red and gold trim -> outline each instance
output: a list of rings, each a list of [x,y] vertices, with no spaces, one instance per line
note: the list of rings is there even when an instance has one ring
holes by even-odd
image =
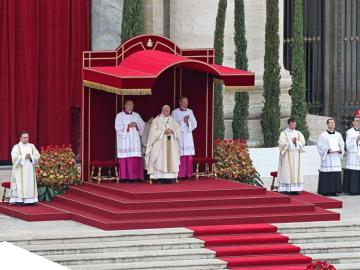
[[[149,88],[141,88],[137,89],[125,88],[118,88],[111,86],[103,84],[93,82],[85,80],[83,80],[83,85],[90,88],[100,90],[107,92],[112,93],[119,95],[151,95],[151,89]]]

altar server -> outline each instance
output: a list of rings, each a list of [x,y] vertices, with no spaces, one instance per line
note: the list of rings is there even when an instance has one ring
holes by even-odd
[[[344,142],[341,134],[335,131],[335,122],[332,118],[327,120],[327,130],[320,135],[317,146],[319,154],[321,159],[321,163],[319,171],[318,193],[324,195],[332,195],[334,196],[342,192],[342,185],[341,181],[342,177],[342,160],[344,153]]]
[[[11,154],[13,167],[12,171],[10,193],[10,203],[12,204],[31,205],[38,202],[38,196],[37,187],[36,176],[34,168],[38,162],[40,155],[38,151],[34,145],[29,142],[29,133],[24,131],[20,133],[20,139],[19,143],[15,145],[12,149]]]
[[[148,174],[150,175],[150,179],[154,179],[159,183],[173,183],[175,182],[179,172],[180,158],[180,153],[181,131],[180,127],[173,117],[170,116],[170,108],[168,105],[164,105],[162,109],[162,113],[153,120],[151,124],[146,150],[146,154],[145,158]]]
[[[123,111],[117,114],[115,121],[115,126],[117,142],[117,152],[119,171],[119,178],[126,182],[133,182],[137,180],[143,180],[144,177],[140,135],[142,135],[144,128],[144,122],[138,113],[133,111],[134,103],[132,100],[126,100]]]
[[[345,172],[344,170],[344,175],[343,192],[348,193],[353,195],[360,194],[360,110],[358,110],[353,119],[352,123],[352,127],[346,133],[347,162]]]
[[[196,129],[197,125],[196,119],[192,110],[188,108],[188,97],[182,96],[179,100],[179,108],[173,110],[171,116],[176,120],[179,125],[181,129],[180,155],[180,164],[179,173],[178,177],[184,179],[193,177],[193,157],[195,153],[194,141],[192,132]]]
[[[305,151],[305,140],[303,135],[300,131],[296,130],[296,122],[294,118],[290,118],[288,121],[288,128],[281,132],[279,140],[279,148],[280,152],[279,159],[278,176],[279,186],[278,191],[287,194],[299,194],[304,188],[304,184],[302,172],[301,161],[301,153]]]

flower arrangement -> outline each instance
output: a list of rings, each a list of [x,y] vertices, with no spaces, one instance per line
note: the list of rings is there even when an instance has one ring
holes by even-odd
[[[75,156],[72,150],[71,145],[53,146],[50,145],[46,147],[41,147],[41,157],[39,161],[38,166],[36,169],[38,187],[39,201],[45,200],[50,201],[55,194],[64,192],[64,191],[68,185],[80,184],[80,173],[75,161]]]
[[[214,157],[217,161],[215,168],[218,177],[222,178],[235,180],[237,181],[255,185],[259,186],[263,186],[263,183],[261,179],[259,174],[254,167],[251,160],[246,142],[246,140],[237,139],[235,140],[221,140],[217,139],[214,143]]]
[[[332,265],[325,263],[327,262],[321,261],[317,261],[315,262],[311,262],[313,263],[309,264],[305,270],[336,270],[336,268]]]

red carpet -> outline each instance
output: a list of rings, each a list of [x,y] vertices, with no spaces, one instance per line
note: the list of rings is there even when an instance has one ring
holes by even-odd
[[[302,192],[302,193],[293,197],[293,199],[313,204],[324,209],[341,208],[342,208],[342,201],[320,195],[307,192]]]
[[[27,221],[37,221],[58,220],[62,220],[71,219],[71,214],[61,210],[54,209],[45,205],[40,204],[36,206],[22,206],[24,207],[16,206],[12,206],[7,203],[0,203],[0,213],[1,213]]]
[[[288,237],[276,233],[277,229],[275,226],[267,224],[248,224],[250,225],[205,226],[188,227],[194,231],[194,236],[204,241],[207,248],[216,252],[216,257],[221,260],[227,262],[228,269],[233,270],[249,270],[253,269],[272,270],[304,270],[311,261],[310,257],[300,254],[300,248],[288,243]]]
[[[335,200],[310,194],[289,197],[281,194],[268,191],[266,189],[231,181],[216,179],[200,179],[199,181],[189,180],[174,184],[163,185],[142,183],[127,184],[105,183],[100,185],[93,183],[85,183],[81,186],[69,187],[68,193],[55,197],[54,201],[41,203],[33,207],[18,207],[0,203],[0,212],[12,216],[29,221],[65,219],[71,219],[92,226],[106,230],[175,227],[212,225],[268,223],[339,220],[339,214],[320,208],[311,202],[315,201],[325,207],[333,205]]]

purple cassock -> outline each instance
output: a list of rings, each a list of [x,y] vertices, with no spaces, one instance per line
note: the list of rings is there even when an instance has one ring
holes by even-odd
[[[140,136],[142,135],[145,125],[139,114],[135,112],[128,112],[124,111],[117,114],[115,121],[115,125],[117,142],[117,153],[119,168],[119,175],[120,179],[125,180],[137,180],[144,179],[144,175]],[[130,123],[136,123],[136,126],[131,126]]]
[[[197,122],[195,118],[192,110],[187,108],[177,108],[172,112],[172,116],[177,122],[180,126],[182,135],[181,137],[180,152],[180,165],[178,177],[181,178],[188,178],[192,177],[193,173],[193,157],[195,154],[194,140],[193,139],[192,131],[196,129],[197,125]],[[187,123],[184,119],[188,118]]]

